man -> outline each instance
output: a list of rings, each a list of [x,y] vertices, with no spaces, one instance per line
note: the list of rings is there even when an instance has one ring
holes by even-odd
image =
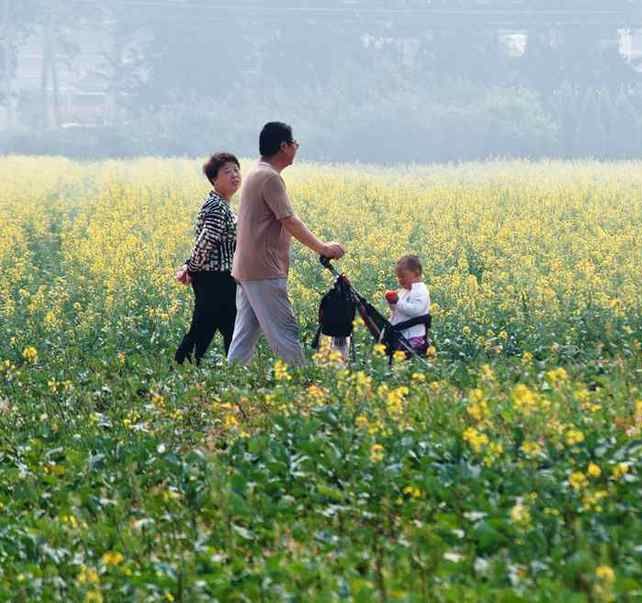
[[[273,352],[290,365],[304,364],[304,356],[299,340],[298,326],[287,293],[290,241],[292,236],[318,254],[337,259],[346,253],[340,243],[320,241],[294,213],[280,173],[294,162],[299,145],[292,135],[291,126],[280,122],[269,122],[262,129],[259,142],[261,158],[256,166],[245,179],[241,194],[237,228],[237,245],[233,260],[232,275],[238,283],[236,302],[237,316],[227,361],[248,364],[252,358],[259,335],[263,331]]]

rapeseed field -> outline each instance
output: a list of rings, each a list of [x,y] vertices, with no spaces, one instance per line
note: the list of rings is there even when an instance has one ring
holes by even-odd
[[[349,252],[337,265],[383,311],[383,291],[394,286],[394,263],[405,252],[420,255],[431,294],[434,344],[426,365],[398,360],[390,367],[361,324],[356,325],[356,363],[346,367],[328,349],[312,355],[308,366],[294,370],[275,360],[264,345],[251,368],[226,367],[218,340],[201,367],[173,367],[171,359],[191,312],[191,292],[174,282],[173,274],[191,250],[193,220],[207,188],[196,161],[151,159],[82,163],[54,158],[3,157],[0,168],[0,601],[568,601],[577,602],[642,601],[642,316],[642,164],[504,162],[435,167],[295,166],[284,174],[296,210],[321,238],[344,242]],[[332,280],[309,251],[294,242],[289,291],[308,347],[315,329],[318,301]]]

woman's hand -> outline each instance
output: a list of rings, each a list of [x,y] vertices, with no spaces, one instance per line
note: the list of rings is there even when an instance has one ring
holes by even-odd
[[[184,285],[189,285],[192,280],[186,265],[185,263],[176,273],[175,277],[176,281]]]

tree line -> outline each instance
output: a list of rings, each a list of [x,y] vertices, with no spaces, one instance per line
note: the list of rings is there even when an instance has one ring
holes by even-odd
[[[257,130],[263,121],[276,118],[292,122],[305,145],[306,157],[323,160],[402,162],[456,161],[494,157],[575,157],[626,158],[639,156],[642,142],[642,76],[635,61],[623,58],[618,39],[627,28],[635,32],[642,21],[642,9],[625,0],[604,3],[591,0],[455,1],[303,1],[274,0],[260,5],[245,0],[230,3],[195,0],[115,0],[109,3],[75,0],[0,0],[3,37],[1,71],[3,83],[0,100],[8,109],[10,127],[0,134],[1,150],[96,156],[151,154],[199,155],[222,146],[254,155]],[[115,109],[93,128],[62,129],[59,82],[60,65],[72,65],[85,50],[77,32],[83,28],[99,32],[110,41],[96,70]],[[41,110],[21,125],[15,100],[15,74],[22,46],[37,34],[42,51],[40,94]]]

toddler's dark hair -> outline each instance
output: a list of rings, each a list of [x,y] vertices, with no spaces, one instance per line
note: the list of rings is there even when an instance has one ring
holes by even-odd
[[[414,255],[404,255],[398,260],[396,265],[397,269],[406,270],[414,273],[420,275],[423,273],[423,268],[420,260],[418,256]]]

